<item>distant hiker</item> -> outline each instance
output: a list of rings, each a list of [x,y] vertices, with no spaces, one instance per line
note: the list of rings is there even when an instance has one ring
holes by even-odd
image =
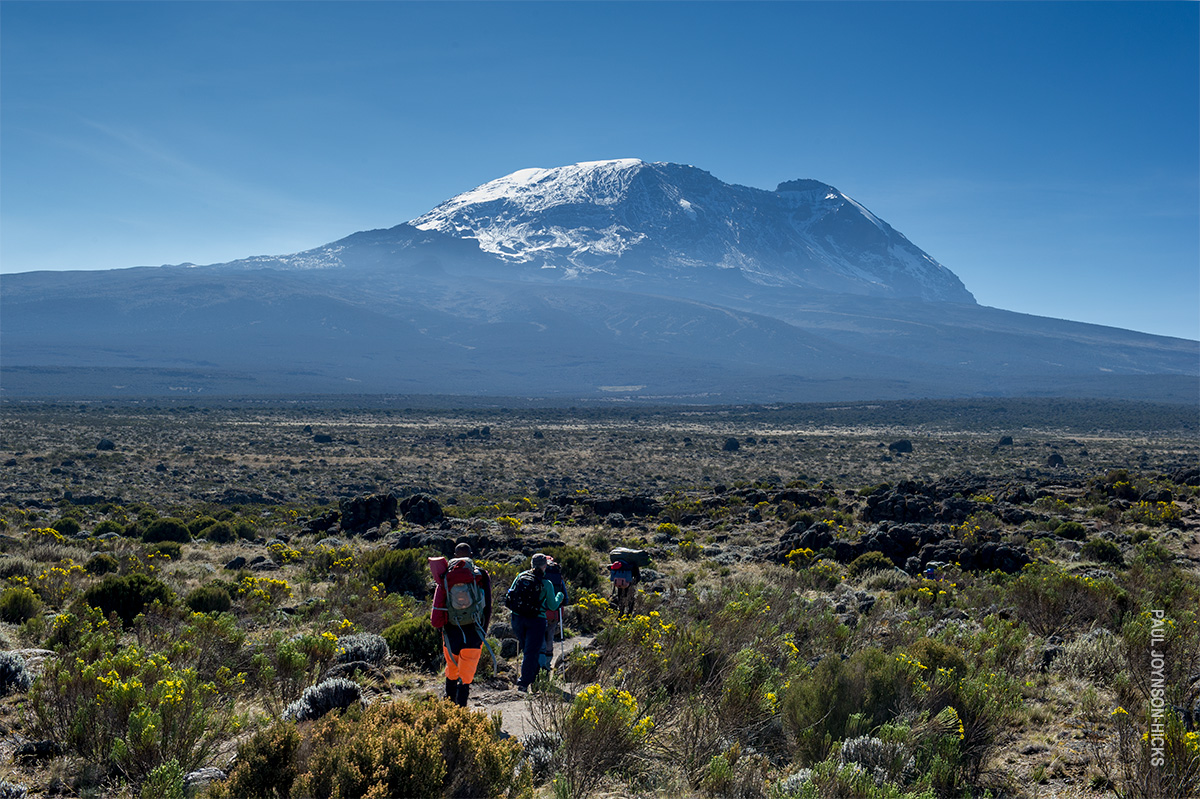
[[[531,558],[532,569],[519,573],[506,594],[505,604],[512,612],[512,627],[523,653],[520,676],[517,685],[519,691],[526,692],[538,675],[540,654],[545,637],[547,623],[546,612],[560,608],[565,598],[563,592],[558,592],[545,576],[545,571],[549,561],[546,555],[539,553]]]
[[[459,543],[455,549],[455,557],[447,563],[445,558],[430,558],[430,564],[437,582],[431,614],[431,624],[442,632],[443,653],[446,661],[445,684],[446,698],[463,707],[467,705],[470,689],[481,655],[481,648],[486,646],[486,631],[490,624],[492,607],[490,575],[471,561],[472,550],[468,543]]]
[[[546,631],[540,652],[539,665],[542,670],[549,672],[553,663],[554,645],[556,632],[561,637],[562,629],[562,608],[570,604],[568,593],[560,565],[552,558],[548,556],[545,576],[550,582],[557,593],[561,593],[564,597],[559,609],[546,611]]]
[[[632,614],[637,595],[636,585],[641,579],[640,567],[649,565],[649,555],[643,550],[636,550],[619,547],[610,552],[609,579],[613,586],[610,602],[621,615]]]

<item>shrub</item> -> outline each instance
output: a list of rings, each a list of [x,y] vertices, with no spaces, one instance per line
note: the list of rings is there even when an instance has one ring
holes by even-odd
[[[97,553],[88,560],[84,565],[84,569],[90,574],[98,576],[115,572],[120,571],[120,562],[113,556],[106,553]]]
[[[201,530],[199,536],[215,543],[230,543],[234,541],[239,537],[236,529],[233,524],[227,521],[218,521],[206,527]]]
[[[236,760],[226,782],[214,791],[215,796],[236,799],[284,799],[290,796],[293,784],[298,774],[298,753],[301,746],[301,737],[292,723],[278,722],[271,727],[257,733],[238,747]]]
[[[339,639],[335,657],[339,663],[365,661],[375,665],[381,665],[390,654],[388,645],[384,637],[376,634],[363,633],[344,636]]]
[[[125,527],[116,521],[110,519],[99,522],[93,529],[93,535],[98,536],[110,533],[115,533],[119,535],[124,535],[125,531]]]
[[[428,619],[421,617],[413,617],[398,623],[384,630],[382,635],[391,653],[421,670],[430,671],[435,670],[439,667],[442,657],[442,639],[438,631],[432,627]]]
[[[1081,556],[1098,562],[1119,565],[1124,565],[1124,559],[1120,547],[1113,541],[1102,538],[1092,538],[1081,549]]]
[[[534,725],[542,735],[562,741],[553,759],[560,773],[561,793],[574,799],[588,796],[594,791],[606,774],[639,757],[646,747],[648,737],[654,725],[652,720],[644,714],[633,695],[627,691],[593,684],[584,689],[569,703],[563,703],[556,692],[541,692],[534,707]]]
[[[911,668],[907,662],[885,654],[882,650],[871,648],[858,651],[845,661],[835,656],[827,656],[814,668],[782,691],[781,713],[784,724],[795,743],[799,759],[804,763],[817,763],[826,757],[833,742],[845,738],[852,717],[859,717],[869,730],[889,721],[900,701],[911,693]]]
[[[1014,605],[1017,616],[1039,635],[1046,636],[1097,623],[1107,626],[1114,626],[1128,601],[1127,595],[1110,580],[1066,574],[1058,566],[1030,564],[1007,587],[1008,600]]]
[[[176,518],[168,517],[154,520],[147,525],[142,533],[142,540],[148,543],[154,543],[164,541],[172,541],[180,543],[191,543],[191,533],[186,523]]]
[[[0,697],[15,691],[22,692],[28,689],[32,681],[32,677],[26,669],[24,658],[14,652],[0,652]]]
[[[22,585],[8,588],[0,593],[0,619],[10,623],[18,624],[25,622],[39,613],[42,606],[41,600],[31,588]]]
[[[133,619],[149,605],[156,601],[169,606],[174,600],[173,592],[161,581],[140,573],[136,573],[124,577],[111,575],[85,592],[84,599],[88,604],[99,609],[106,615],[116,613],[126,626],[132,623]]]
[[[545,554],[551,556],[560,566],[563,576],[569,587],[577,590],[599,591],[601,584],[599,567],[589,551],[578,547],[564,545],[550,547],[545,550]]]
[[[187,772],[202,765],[229,734],[234,722],[226,682],[208,683],[201,681],[193,668],[176,669],[165,656],[131,646],[105,651],[92,663],[81,657],[50,659],[28,696],[35,734],[63,744],[67,750],[94,764],[115,766],[137,783],[172,758]]]
[[[401,702],[373,705],[361,713],[329,717],[318,722],[311,731],[311,749],[306,772],[298,777],[292,794],[306,796],[335,796],[347,799],[370,796],[471,797],[481,799],[532,799],[533,793],[528,764],[523,761],[520,745],[512,738],[500,738],[498,720],[441,701]]]
[[[868,551],[854,559],[847,567],[847,577],[855,578],[872,571],[892,570],[896,567],[887,556],[877,551]]]
[[[178,762],[172,759],[160,764],[149,773],[142,787],[140,794],[141,799],[185,799],[184,785],[185,773]]]
[[[223,613],[229,611],[233,605],[229,592],[223,587],[212,583],[198,587],[190,592],[184,600],[189,609],[197,613]]]
[[[1063,538],[1080,541],[1084,540],[1087,536],[1088,530],[1082,523],[1075,521],[1064,521],[1055,528],[1054,534]]]
[[[37,574],[38,568],[32,560],[24,557],[2,556],[0,560],[0,580],[7,580],[11,578],[31,578]]]
[[[422,550],[409,549],[384,551],[380,554],[370,553],[366,569],[372,582],[382,584],[387,592],[408,594],[422,599],[427,593],[430,580],[427,556]]]
[[[358,684],[348,679],[335,677],[312,686],[304,691],[300,698],[286,707],[281,716],[284,721],[309,721],[319,719],[334,710],[343,710],[360,702],[362,690]]]
[[[69,537],[79,533],[82,528],[80,524],[75,518],[65,517],[56,521],[50,526],[64,536]]]
[[[164,557],[173,560],[179,560],[182,550],[180,543],[173,541],[163,541],[149,545],[146,549],[146,553],[148,557]]]
[[[209,515],[203,515],[198,517],[188,524],[189,531],[193,537],[202,537],[204,530],[213,525],[218,523],[217,519]]]

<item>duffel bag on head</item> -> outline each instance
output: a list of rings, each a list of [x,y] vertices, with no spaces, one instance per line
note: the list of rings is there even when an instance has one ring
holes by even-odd
[[[619,547],[611,551],[610,556],[610,560],[614,562],[622,562],[629,566],[635,566],[639,568],[645,568],[649,566],[650,562],[650,555],[644,550],[634,549]]]

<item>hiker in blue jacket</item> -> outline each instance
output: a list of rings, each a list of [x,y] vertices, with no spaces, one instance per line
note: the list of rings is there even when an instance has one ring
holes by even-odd
[[[518,691],[526,692],[538,675],[540,654],[547,626],[546,612],[559,609],[565,598],[564,594],[556,591],[553,585],[544,575],[548,560],[546,555],[537,552],[531,559],[531,569],[518,575],[506,595],[505,604],[512,612],[512,627],[523,653],[521,671],[517,686]]]

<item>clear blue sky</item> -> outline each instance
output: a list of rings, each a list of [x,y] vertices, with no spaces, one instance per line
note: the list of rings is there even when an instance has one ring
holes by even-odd
[[[207,263],[308,249],[354,232],[406,222],[454,194],[518,169],[620,157],[694,164],[727,182],[771,189],[784,180],[807,177],[833,184],[886,220],[954,272],[985,306],[1200,339],[1200,4],[1189,2],[508,3],[294,2],[26,2],[0,1],[0,271],[112,268],[182,262]]]

